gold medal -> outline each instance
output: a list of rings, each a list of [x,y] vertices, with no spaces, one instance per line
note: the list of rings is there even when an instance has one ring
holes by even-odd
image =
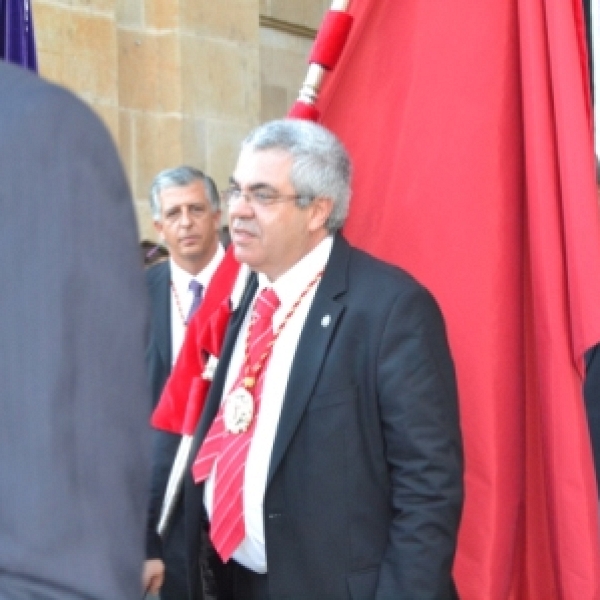
[[[247,430],[252,422],[254,414],[254,399],[247,389],[239,387],[229,394],[225,400],[223,414],[223,420],[226,431],[235,434],[243,433]]]
[[[222,407],[224,429],[229,433],[238,434],[246,432],[252,423],[257,407],[252,391],[260,379],[266,361],[270,355],[275,341],[304,298],[321,277],[324,271],[320,271],[309,283],[294,303],[275,332],[272,331],[270,323],[265,331],[270,337],[256,360],[252,362],[250,356],[250,342],[253,326],[259,319],[258,312],[252,312],[251,321],[247,332],[242,369],[243,376],[237,380],[237,387],[225,398]],[[258,393],[257,401],[260,401],[260,390]]]

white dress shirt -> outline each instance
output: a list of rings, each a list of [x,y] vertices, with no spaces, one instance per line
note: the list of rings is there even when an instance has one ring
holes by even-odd
[[[281,412],[287,381],[300,336],[317,288],[318,282],[309,291],[281,331],[273,347],[271,356],[267,364],[256,426],[250,445],[245,467],[243,500],[246,537],[232,556],[237,562],[258,573],[265,573],[267,569],[264,537],[263,504],[271,454]],[[265,287],[272,287],[281,302],[273,317],[273,331],[277,331],[295,302],[319,272],[323,270],[328,260],[334,239],[329,236],[272,284],[262,273],[258,275],[259,286],[254,299]],[[248,310],[238,336],[229,366],[223,392],[227,395],[235,383],[242,364],[249,321],[252,310]],[[205,503],[209,519],[212,513],[215,472],[214,467],[205,484]]]
[[[190,281],[194,279],[202,285],[204,295],[211,279],[224,256],[224,249],[219,243],[216,253],[206,267],[199,273],[192,275],[177,265],[171,257],[170,261],[171,283],[171,344],[172,366],[176,361],[185,337],[186,327],[185,322],[193,301],[194,294],[189,288]]]

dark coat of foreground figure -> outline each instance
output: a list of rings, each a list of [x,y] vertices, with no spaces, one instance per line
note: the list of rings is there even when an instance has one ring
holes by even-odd
[[[146,294],[130,193],[110,135],[94,114],[70,93],[16,67],[0,62],[0,204],[3,216],[0,222],[0,270],[4,280],[0,303],[0,598],[8,600],[126,600],[140,598],[146,512],[149,482],[149,401],[144,362],[147,320]]]

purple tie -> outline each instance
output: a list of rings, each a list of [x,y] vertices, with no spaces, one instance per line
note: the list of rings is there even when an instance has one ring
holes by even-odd
[[[198,308],[200,304],[202,299],[203,287],[199,282],[194,279],[192,279],[189,284],[189,289],[194,294],[192,303],[186,319],[186,324],[188,324],[191,319]]]

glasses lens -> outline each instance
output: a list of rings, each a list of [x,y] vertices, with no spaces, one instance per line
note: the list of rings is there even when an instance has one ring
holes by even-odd
[[[225,203],[229,204],[236,201],[239,197],[238,190],[232,189],[229,189],[225,190],[221,193],[222,199]]]

